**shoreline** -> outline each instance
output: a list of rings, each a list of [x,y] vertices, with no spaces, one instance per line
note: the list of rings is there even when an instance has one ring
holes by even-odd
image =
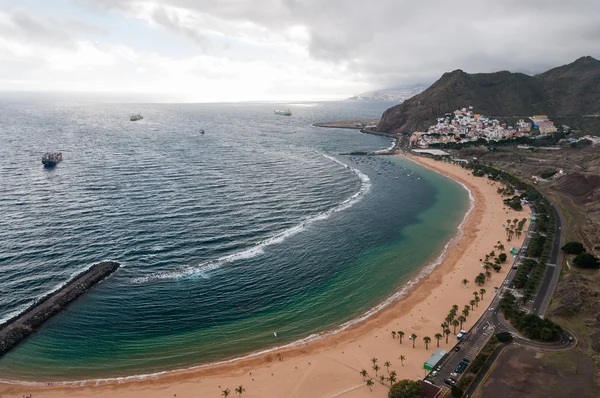
[[[95,394],[103,394],[109,389],[115,393],[119,390],[128,396],[135,390],[145,387],[177,388],[171,383],[182,382],[195,386],[201,382],[209,382],[205,378],[231,377],[232,373],[239,377],[248,372],[273,368],[278,364],[304,360],[308,357],[314,357],[368,338],[374,333],[381,333],[381,323],[392,323],[396,317],[412,317],[415,309],[429,299],[436,289],[442,286],[444,277],[457,269],[459,260],[465,256],[469,245],[468,238],[478,231],[486,209],[486,198],[474,182],[466,178],[462,181],[446,171],[440,170],[440,165],[432,165],[425,159],[405,156],[403,157],[454,180],[469,192],[470,206],[457,229],[456,233],[446,244],[440,254],[419,269],[391,295],[377,305],[355,318],[333,329],[292,342],[283,346],[275,347],[216,363],[200,365],[185,369],[159,372],[153,374],[69,382],[52,382],[49,388],[47,382],[26,382],[10,381],[10,384],[0,384],[0,393],[5,389],[16,391],[25,387],[36,392],[36,397],[42,393],[50,397],[59,396],[61,392]],[[274,353],[281,361],[272,363]],[[469,326],[481,316],[482,311],[475,319],[468,322]],[[360,382],[360,378],[351,379],[354,385]],[[398,370],[400,378],[404,375],[403,368]],[[382,340],[391,340],[388,332]],[[410,344],[407,337],[404,348]],[[147,393],[153,393],[157,391],[143,390]],[[362,382],[362,390],[368,391]],[[257,385],[251,384],[253,391]],[[485,180],[481,178],[481,183],[486,184]],[[421,357],[428,353],[422,352]]]

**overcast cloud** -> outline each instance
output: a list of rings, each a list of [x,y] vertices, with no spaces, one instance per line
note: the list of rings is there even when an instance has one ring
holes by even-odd
[[[517,71],[533,74],[589,54],[600,59],[600,1],[512,0],[487,0],[452,2],[445,0],[416,1],[384,0],[71,0],[28,2],[23,7],[18,1],[0,0],[0,90],[34,90],[162,92],[179,95],[182,100],[200,101],[328,98],[345,97],[360,91],[418,83],[431,83],[446,71],[460,68],[468,72]]]

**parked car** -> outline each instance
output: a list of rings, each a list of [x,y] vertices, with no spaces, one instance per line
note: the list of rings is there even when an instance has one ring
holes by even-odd
[[[457,373],[462,373],[464,372],[464,368],[456,368],[455,371]]]
[[[450,374],[450,376],[454,377],[458,377],[458,374],[453,372],[453,373]]]
[[[463,357],[463,362],[468,363],[466,364],[470,363],[470,360],[469,359],[465,357],[464,359]]]
[[[460,346],[456,346],[454,349],[455,351],[459,351],[460,350]]]
[[[437,376],[438,372],[434,370],[434,372],[433,370],[430,374],[431,377],[433,377]]]
[[[444,383],[450,386],[453,386],[455,384],[452,380],[448,379],[446,379],[445,378]]]

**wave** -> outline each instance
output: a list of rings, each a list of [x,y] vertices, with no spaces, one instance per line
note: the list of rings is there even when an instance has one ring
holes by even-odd
[[[403,297],[422,279],[430,274],[445,258],[450,247],[461,239],[464,234],[464,226],[475,205],[474,197],[466,185],[452,178],[448,177],[460,185],[468,192],[470,205],[457,229],[456,235],[446,243],[439,256],[421,269],[417,274],[404,284],[402,288],[371,309],[331,330],[311,335],[289,343],[253,352],[244,356],[229,359],[181,369],[137,375],[96,379],[89,379],[74,381],[67,381],[51,382],[52,386],[95,386],[115,383],[120,384],[133,381],[140,381],[157,378],[167,374],[194,371],[209,367],[228,364],[270,353],[278,350],[292,348],[335,335],[353,326],[366,320]],[[47,386],[48,382],[25,381],[5,379],[0,379],[0,383],[4,383],[31,386]],[[345,165],[336,159],[323,155],[338,163]]]
[[[393,149],[396,145],[397,141],[397,139],[394,139],[390,142],[392,142],[391,146],[387,148],[373,152],[376,154],[387,153]]]
[[[151,280],[162,279],[169,279],[193,276],[208,277],[206,272],[220,268],[225,264],[237,261],[256,257],[264,253],[265,248],[272,245],[281,243],[288,238],[304,231],[310,224],[327,219],[336,213],[347,209],[359,202],[366,193],[370,190],[371,186],[370,178],[365,174],[358,170],[326,154],[318,153],[322,156],[332,161],[354,173],[361,180],[361,186],[359,191],[343,201],[333,208],[314,215],[303,220],[298,224],[260,242],[251,248],[235,253],[221,257],[217,259],[204,262],[194,266],[190,266],[170,271],[157,272],[150,275],[139,277],[132,279],[132,283],[145,283]]]

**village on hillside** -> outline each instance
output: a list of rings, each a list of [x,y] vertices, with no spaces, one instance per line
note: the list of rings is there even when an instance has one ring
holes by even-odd
[[[488,117],[474,112],[472,105],[468,107],[456,110],[452,113],[446,113],[444,117],[438,118],[436,124],[431,126],[424,132],[413,132],[410,138],[410,147],[415,148],[445,147],[449,145],[465,144],[473,141],[484,142],[497,141],[514,139],[520,137],[527,137],[537,139],[543,138],[559,131],[553,122],[545,115],[534,115],[529,118],[517,120],[514,125],[510,125],[497,119]],[[597,137],[583,137],[589,140],[594,145],[600,141]],[[569,126],[560,126],[561,131],[569,131]]]

